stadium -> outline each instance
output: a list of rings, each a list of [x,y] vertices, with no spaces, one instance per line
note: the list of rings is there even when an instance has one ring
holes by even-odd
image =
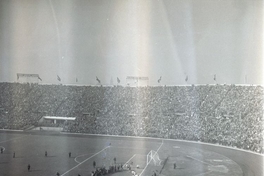
[[[51,85],[12,83],[1,83],[1,117],[0,126],[2,130],[0,134],[1,138],[1,145],[5,150],[0,158],[1,172],[7,175],[15,175],[25,173],[25,175],[55,175],[56,171],[64,175],[87,175],[95,171],[91,162],[96,161],[98,168],[108,168],[115,166],[120,168],[109,175],[131,175],[131,170],[141,175],[190,175],[263,175],[263,125],[263,92],[263,86],[217,85],[167,86],[160,87],[84,86]],[[29,162],[33,172],[29,174],[26,168]],[[48,157],[44,156],[44,151],[48,151]],[[126,163],[130,165],[130,169],[125,168]],[[68,121],[67,117],[76,117]],[[67,156],[70,151],[73,157]],[[48,116],[52,119],[42,119]],[[15,158],[11,157],[15,151]],[[54,117],[66,117],[60,119]],[[172,167],[176,162],[176,168]]]
[[[263,0],[127,0],[0,0],[0,176],[122,176],[264,176],[264,69]]]

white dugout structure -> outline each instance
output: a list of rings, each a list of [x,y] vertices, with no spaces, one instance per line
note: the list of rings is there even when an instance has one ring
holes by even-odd
[[[45,116],[44,115],[43,120],[49,120],[53,122],[55,125],[57,122],[58,121],[66,121],[64,122],[71,121],[75,121],[76,119],[76,117],[64,117],[50,116]]]

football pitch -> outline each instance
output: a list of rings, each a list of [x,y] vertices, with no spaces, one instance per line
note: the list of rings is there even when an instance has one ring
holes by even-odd
[[[90,176],[91,172],[95,170],[93,164],[95,162],[98,169],[103,166],[107,168],[112,165],[118,166],[127,164],[131,165],[131,169],[141,176],[152,176],[156,171],[157,175],[175,176],[217,176],[221,175],[232,176],[259,176],[263,175],[263,155],[256,154],[228,148],[183,141],[167,140],[147,138],[106,136],[71,134],[65,134],[57,132],[10,132],[0,131],[0,146],[4,150],[0,157],[0,176],[54,176],[59,172],[61,176],[76,176],[79,174],[82,176]],[[147,165],[147,155],[151,150],[157,152],[161,163],[155,165],[153,160]],[[116,167],[116,172],[107,175],[124,176],[128,176],[132,175],[131,171],[125,167],[122,169]],[[31,167],[28,173],[28,163]],[[47,156],[44,155],[47,150]],[[71,157],[68,156],[71,152]],[[176,163],[176,168],[173,167]]]

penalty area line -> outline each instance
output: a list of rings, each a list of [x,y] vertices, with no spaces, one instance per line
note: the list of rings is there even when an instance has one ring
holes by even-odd
[[[135,154],[126,162],[124,163],[126,164],[130,162],[128,161],[130,161],[137,155]]]
[[[76,160],[78,159],[76,158],[87,155],[89,154],[82,154],[84,155],[80,155],[74,158],[74,161],[79,164],[80,162]]]
[[[78,167],[85,162],[97,155],[106,149],[110,147],[111,146],[108,146],[98,152],[89,157],[75,166],[67,171],[60,176],[63,176],[68,173],[74,169]]]
[[[82,154],[75,157],[74,160],[76,163],[80,163],[77,159],[77,158],[88,155],[95,154],[93,153],[88,153],[86,154]]]

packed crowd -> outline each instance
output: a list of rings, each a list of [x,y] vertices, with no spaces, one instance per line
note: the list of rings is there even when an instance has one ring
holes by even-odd
[[[103,167],[97,167],[95,168],[94,166],[94,171],[92,171],[91,176],[100,176],[107,175],[111,175],[118,172],[122,172],[128,169],[124,169],[122,164],[117,165],[119,164],[115,165],[109,166],[109,168]]]
[[[82,86],[48,85],[7,83],[0,83],[0,129],[26,129],[32,126],[37,126],[40,119],[45,115],[50,116],[77,117],[73,123],[63,123],[64,131],[82,133],[118,135],[141,136],[179,139],[199,141],[231,146],[245,149],[264,154],[263,141],[264,132],[263,127],[263,119],[264,91],[262,86],[220,85],[165,86],[155,87],[124,87],[118,86],[114,87]]]

